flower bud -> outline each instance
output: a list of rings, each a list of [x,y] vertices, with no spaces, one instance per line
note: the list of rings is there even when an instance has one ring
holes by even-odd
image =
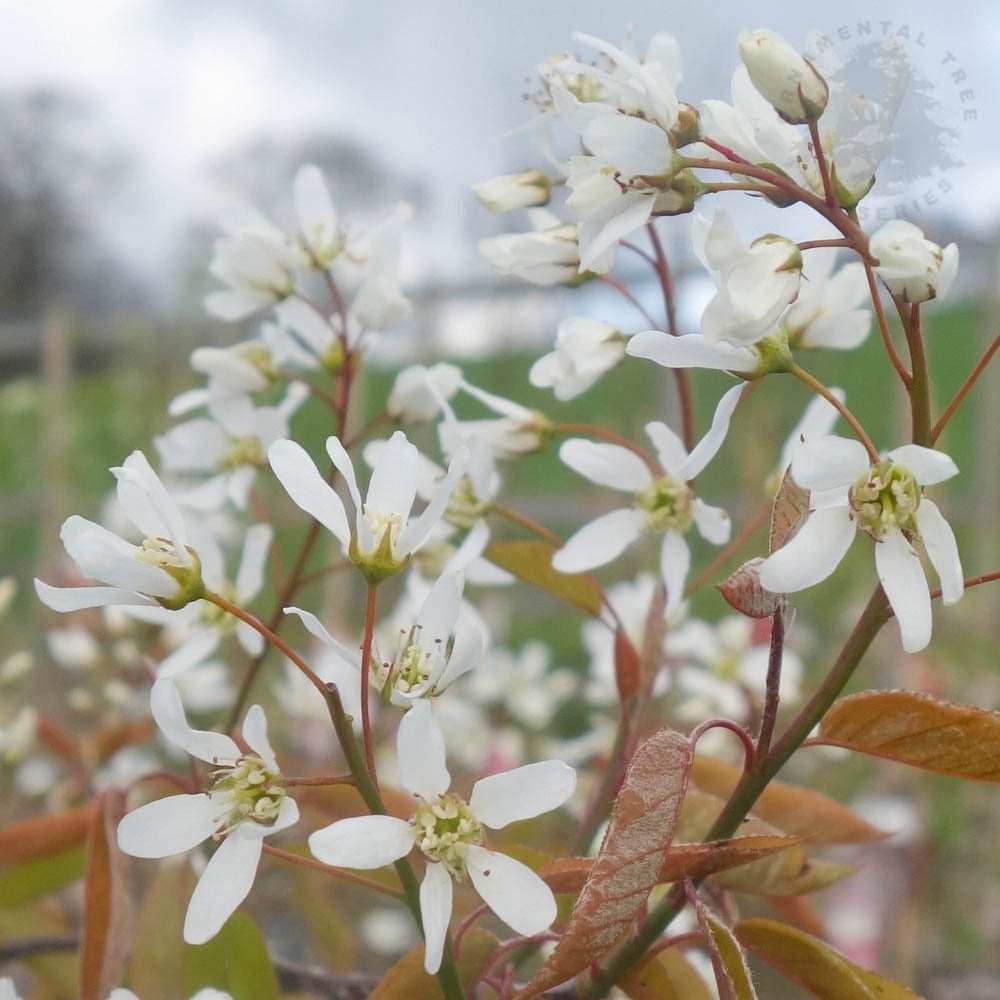
[[[827,83],[810,62],[804,58],[775,32],[768,30],[745,31],[739,35],[739,51],[754,86],[771,105],[782,119],[791,124],[805,124],[817,121],[826,107],[829,89]]]
[[[925,237],[917,226],[904,220],[897,219],[886,224],[870,237],[869,252],[879,260],[875,270],[893,296],[909,303],[917,303],[946,296],[957,272],[959,255],[957,245],[952,243],[943,249]]]
[[[492,212],[505,212],[519,208],[546,205],[550,199],[551,181],[541,170],[531,169],[514,174],[499,176],[472,186],[472,191],[484,206]]]

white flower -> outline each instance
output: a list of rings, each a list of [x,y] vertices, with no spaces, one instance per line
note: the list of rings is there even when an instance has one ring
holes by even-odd
[[[416,495],[419,453],[402,432],[397,430],[390,439],[372,473],[366,498],[362,501],[350,455],[336,437],[327,438],[326,449],[334,465],[346,482],[356,513],[353,532],[343,502],[321,476],[312,460],[301,446],[290,440],[277,441],[267,452],[272,469],[294,502],[334,534],[350,557],[369,578],[376,582],[401,570],[412,555],[427,539],[434,525],[443,515],[451,492],[469,460],[464,448],[452,460],[445,478],[424,511],[411,521],[410,515]]]
[[[59,534],[67,551],[82,573],[110,586],[57,588],[35,579],[36,592],[44,604],[57,611],[70,611],[115,604],[161,606],[175,610],[201,598],[204,591],[198,556],[188,544],[188,534],[179,508],[141,452],[135,450],[121,466],[111,470],[118,479],[118,499],[127,517],[145,538],[139,546],[130,544],[112,532],[76,514],[64,522]]]
[[[869,291],[863,264],[859,261],[852,261],[834,272],[837,250],[825,248],[809,249],[803,256],[802,280],[795,300],[782,317],[781,324],[787,332],[790,346],[794,348],[823,348],[847,350],[859,346],[867,337],[871,328],[871,312],[860,307],[869,300]]]
[[[923,495],[922,487],[942,482],[957,474],[957,467],[947,454],[913,444],[892,450],[874,466],[860,442],[830,436],[806,441],[792,459],[792,475],[801,487],[810,490],[812,511],[794,537],[759,566],[760,585],[775,593],[792,593],[821,582],[836,569],[859,528],[874,538],[877,574],[899,624],[903,647],[908,652],[920,651],[929,643],[932,625],[929,590],[922,566],[910,542],[920,539],[941,582],[943,603],[953,604],[963,595],[963,573],[953,533],[937,506]]]
[[[152,716],[167,739],[196,758],[215,766],[213,787],[208,793],[175,795],[148,804],[127,814],[118,825],[118,843],[123,852],[140,858],[160,858],[186,852],[210,837],[223,840],[200,876],[188,907],[183,934],[186,943],[199,944],[211,939],[250,892],[265,837],[283,830],[298,821],[298,807],[288,796],[268,738],[264,711],[256,704],[246,714],[242,737],[253,752],[247,755],[226,735],[194,730],[188,725],[179,693],[170,679],[160,679],[152,686],[151,701]]]
[[[499,176],[472,186],[472,191],[484,206],[492,212],[505,212],[520,208],[544,205],[550,198],[551,180],[539,169],[530,169],[514,174]]]
[[[397,740],[401,785],[419,801],[409,821],[379,814],[341,820],[309,836],[310,851],[325,864],[373,870],[405,857],[416,846],[428,861],[420,891],[420,905],[425,938],[424,968],[431,974],[438,970],[452,910],[452,878],[463,883],[467,878],[498,917],[522,935],[536,935],[549,927],[556,915],[556,902],[547,885],[529,868],[507,856],[483,848],[487,828],[498,829],[557,808],[569,799],[575,788],[575,772],[561,761],[549,760],[484,778],[475,783],[468,802],[448,792],[451,778],[446,766],[443,740],[432,719],[430,705],[419,701],[400,723]]]
[[[557,399],[564,401],[576,398],[592,386],[625,356],[626,337],[612,324],[581,317],[571,317],[562,321],[558,328],[554,352],[537,359],[529,373],[529,380],[535,387],[552,388]]]
[[[191,1000],[234,1000],[230,993],[207,987],[200,990],[189,999]],[[143,1000],[127,988],[115,988],[108,996],[107,1000]],[[1,991],[0,1000],[6,1000]]]
[[[780,487],[786,471],[790,467],[795,455],[805,441],[829,435],[840,416],[839,411],[824,397],[816,395],[811,400],[799,420],[784,442],[777,466],[765,482],[765,489],[769,496],[774,496]],[[830,387],[831,394],[842,403],[847,398],[845,393],[840,387]]]
[[[344,238],[338,226],[337,214],[319,168],[310,163],[299,168],[293,182],[293,197],[296,216],[304,247],[317,268],[327,269],[344,247]]]
[[[705,539],[719,545],[728,539],[731,525],[727,514],[695,497],[688,483],[700,473],[721,447],[742,388],[736,385],[723,396],[717,407],[710,429],[689,455],[675,432],[660,422],[646,424],[646,431],[654,446],[663,474],[657,475],[633,452],[621,446],[571,438],[560,447],[560,458],[570,467],[593,482],[633,494],[633,506],[608,513],[579,529],[552,558],[552,568],[565,573],[576,573],[607,564],[645,534],[663,534],[659,566],[667,591],[666,613],[672,612],[680,603],[691,557],[685,537],[694,525]]]
[[[462,370],[453,364],[440,363],[433,366],[413,365],[400,371],[393,383],[386,406],[387,412],[392,419],[405,423],[417,423],[435,418],[441,409],[440,399],[450,400],[458,390],[463,381]]]
[[[917,226],[904,220],[896,219],[886,224],[870,237],[869,251],[879,262],[875,270],[893,296],[909,303],[917,303],[946,296],[957,273],[959,254],[956,244],[952,243],[943,249],[926,238]]]
[[[479,250],[500,273],[517,276],[530,283],[544,286],[564,283],[573,284],[579,280],[578,268],[580,260],[576,225],[562,222],[545,209],[535,209],[530,214],[534,232],[506,234],[482,240],[479,244]]]
[[[828,97],[828,85],[810,62],[804,58],[774,31],[763,30],[741,31],[738,41],[740,55],[755,87],[785,121],[791,124],[803,124],[816,121],[824,111]]]

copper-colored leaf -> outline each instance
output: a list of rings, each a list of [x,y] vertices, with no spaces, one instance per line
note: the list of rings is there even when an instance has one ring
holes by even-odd
[[[591,574],[562,574],[551,567],[551,559],[556,549],[547,543],[538,541],[493,542],[485,551],[486,558],[522,580],[540,588],[596,616],[600,612],[603,599],[601,589]]]
[[[627,635],[620,629],[616,629],[614,641],[614,655],[616,684],[620,700],[624,703],[629,701],[639,690],[641,675],[641,661],[639,653]]]
[[[423,946],[422,942],[396,962],[385,974],[381,981],[369,995],[369,1000],[443,1000],[443,994],[437,978],[426,973],[423,967]],[[497,948],[499,941],[493,934],[479,928],[471,928],[462,938],[461,951],[456,963],[463,986],[468,990],[480,977],[486,964]]]
[[[815,844],[864,843],[884,838],[886,835],[837,802],[817,792],[772,780],[753,806],[753,814],[785,833],[796,836]],[[728,798],[743,772],[740,767],[715,758],[700,755],[695,758],[692,773],[692,781],[696,786],[723,799]]]
[[[810,499],[809,491],[796,484],[788,468],[785,473],[773,504],[769,538],[769,552],[773,553],[786,544],[797,532],[808,515]]]
[[[677,881],[683,878],[701,879],[721,870],[749,863],[767,855],[785,850],[798,843],[798,838],[779,836],[750,836],[741,838],[697,844],[672,845],[666,855],[657,878],[658,883]],[[550,862],[539,870],[539,874],[555,893],[579,894],[594,865],[594,858],[566,858]]]
[[[765,919],[747,919],[736,925],[735,934],[744,947],[773,966],[822,1000],[919,1000],[919,996],[900,984],[855,965],[821,941],[782,923]]]
[[[765,868],[760,862],[719,873],[712,880],[731,889],[770,896],[795,896],[821,890],[850,875],[855,871],[855,866],[823,859],[811,858],[803,855],[800,863],[796,869],[789,865],[773,865]],[[785,857],[792,858],[794,852],[790,852]]]
[[[545,964],[519,996],[528,998],[569,979],[606,954],[627,931],[655,885],[673,837],[690,772],[692,749],[687,737],[665,728],[648,739],[635,753],[615,801],[609,825],[593,868],[580,893],[563,936]]]
[[[11,865],[48,857],[84,843],[91,824],[93,804],[30,818],[10,825],[0,829],[0,864]]]
[[[717,587],[726,602],[735,610],[748,617],[759,619],[771,617],[782,606],[783,597],[767,590],[761,586],[759,578],[759,567],[764,559],[757,557],[743,564]]]
[[[676,948],[669,948],[659,952],[642,966],[623,977],[619,984],[620,989],[632,1000],[712,1000],[713,995],[703,978]]]
[[[120,981],[125,965],[130,943],[131,915],[131,900],[126,884],[127,860],[118,847],[116,835],[117,826],[125,810],[125,794],[118,789],[102,794],[98,808],[94,810],[88,840],[88,852],[84,891],[84,907],[80,959],[80,997],[84,1000],[103,1000]]]
[[[862,692],[839,700],[829,710],[821,722],[819,735],[808,742],[833,745],[894,760],[939,773],[989,782],[1000,782],[1000,713],[938,699],[922,693],[898,690]]]
[[[757,1000],[757,996],[743,951],[732,930],[710,914],[706,913],[706,918],[725,973],[728,977],[728,982],[719,983],[720,997],[725,998],[727,994],[734,1000]]]

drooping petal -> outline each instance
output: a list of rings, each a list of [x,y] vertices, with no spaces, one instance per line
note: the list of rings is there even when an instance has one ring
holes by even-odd
[[[957,545],[953,531],[935,503],[923,497],[915,513],[916,522],[927,554],[941,582],[943,604],[949,605],[958,602],[964,591],[963,572]]]
[[[363,869],[374,869],[390,864],[408,854],[415,842],[414,828],[404,820],[391,816],[371,815],[340,820],[311,834],[308,839],[309,847],[314,856],[324,863],[340,867]]]
[[[849,507],[841,505],[814,510],[791,540],[766,559],[759,567],[759,577],[762,587],[774,593],[789,593],[804,589],[824,580],[835,570],[850,546],[856,531]]]
[[[791,465],[792,475],[796,483],[812,492],[821,492],[849,486],[868,471],[871,463],[868,454],[861,442],[831,435],[806,440],[796,449]]]
[[[273,772],[278,770],[276,759],[267,735],[267,721],[262,707],[255,704],[247,711],[242,730],[243,737],[248,746],[263,760],[268,770]]]
[[[568,800],[576,788],[576,775],[574,769],[560,761],[549,760],[526,765],[506,772],[488,776],[475,782],[468,805],[475,817],[490,828],[499,829],[513,822],[531,818],[558,807]]]
[[[268,457],[273,471],[291,498],[298,506],[317,520],[337,538],[345,549],[350,546],[351,533],[343,503],[333,489],[321,476],[312,460],[301,446],[290,440],[282,440],[272,444],[268,451]]]
[[[615,444],[594,442],[583,439],[574,438],[564,442],[559,449],[559,457],[563,463],[590,481],[610,488],[628,492],[637,492],[650,484],[653,478],[649,468],[638,455],[626,448]]]
[[[753,371],[758,363],[758,356],[751,348],[723,342],[711,342],[699,333],[674,337],[657,330],[641,331],[631,337],[626,347],[626,353],[631,356],[651,360],[667,368],[697,368],[745,373]]]
[[[744,387],[743,385],[736,385],[726,392],[717,405],[709,430],[693,449],[681,469],[677,470],[677,478],[686,481],[694,478],[699,475],[721,448],[729,428],[730,421]]]
[[[249,601],[259,593],[263,586],[265,565],[269,548],[273,537],[273,529],[268,524],[258,524],[250,527],[247,532],[243,548],[242,556],[235,582],[235,591],[239,601]]]
[[[640,511],[629,508],[609,512],[578,530],[552,558],[552,567],[562,573],[576,573],[607,564],[617,557],[634,541],[640,536],[645,524],[645,515]]]
[[[557,909],[553,894],[543,880],[527,866],[505,855],[476,846],[469,846],[467,857],[467,869],[476,890],[497,916],[518,933],[528,935],[540,933],[549,927],[556,917]]]
[[[420,887],[419,899],[424,935],[424,968],[427,973],[433,975],[439,970],[452,909],[453,887],[452,879],[444,865],[439,863],[429,863]]]
[[[360,671],[360,653],[355,649],[350,649],[332,636],[315,615],[310,612],[292,606],[283,608],[284,613],[296,615],[310,633],[330,648],[341,661]]]
[[[702,537],[713,544],[718,545],[725,544],[729,539],[731,531],[731,521],[727,512],[722,508],[709,505],[697,498],[692,501],[691,508],[692,517]]]
[[[665,614],[669,616],[678,608],[683,598],[684,586],[690,566],[690,550],[684,537],[679,531],[669,530],[665,533],[661,548],[660,561],[661,575],[664,581],[666,592]]]
[[[878,577],[898,621],[903,648],[907,652],[916,652],[924,649],[930,640],[932,629],[931,605],[928,587],[920,561],[901,531],[894,529],[887,532],[875,546],[875,558]]]
[[[192,895],[186,915],[183,933],[184,940],[190,944],[202,944],[216,935],[226,921],[248,895],[252,887],[262,849],[262,837],[245,832],[246,823],[236,828],[223,841],[204,869]]]
[[[68,612],[84,609],[116,605],[131,606],[141,605],[159,608],[159,604],[151,598],[133,591],[114,587],[53,587],[36,578],[34,584],[39,599],[53,611]]]
[[[959,470],[951,457],[940,451],[912,444],[908,444],[888,452],[888,457],[911,472],[919,484],[923,486],[934,485],[957,475]]]
[[[188,724],[180,694],[171,678],[161,678],[153,683],[150,695],[150,705],[153,718],[168,740],[198,759],[211,763],[234,763],[243,755],[236,743],[226,735],[207,731],[194,730]]]
[[[133,857],[148,858],[163,858],[188,851],[212,835],[221,825],[219,806],[205,794],[183,794],[168,797],[149,803],[128,813],[118,824],[117,838],[120,849]]]
[[[427,801],[432,801],[447,791],[450,785],[450,775],[447,769],[443,737],[432,715],[431,705],[426,701],[419,699],[400,721],[397,734],[400,782],[403,788]]]

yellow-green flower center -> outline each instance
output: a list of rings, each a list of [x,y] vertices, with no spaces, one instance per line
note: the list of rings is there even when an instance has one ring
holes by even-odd
[[[249,820],[265,825],[272,825],[277,819],[286,791],[281,775],[271,771],[259,756],[247,756],[231,767],[222,768],[214,773],[216,778],[212,791],[213,800],[223,807],[222,827],[216,836],[226,835],[242,821]]]
[[[877,540],[882,538],[888,531],[896,528],[908,533],[916,533],[917,529],[914,516],[921,499],[921,490],[912,473],[889,459],[884,459],[870,468],[869,472],[855,483],[849,494],[849,502],[856,514],[859,526]]]
[[[416,844],[429,859],[444,864],[456,881],[464,881],[466,876],[465,859],[468,846],[481,844],[485,838],[484,828],[464,800],[446,794],[431,802],[421,802],[410,822],[416,828]]]
[[[470,529],[486,510],[487,504],[479,500],[475,493],[471,479],[467,475],[461,477],[449,497],[444,516],[445,520],[457,527],[466,530]]]
[[[159,604],[171,610],[177,610],[196,600],[201,599],[205,591],[201,575],[201,564],[197,553],[188,545],[185,556],[178,552],[172,540],[160,537],[150,537],[143,540],[136,550],[136,558],[141,561],[164,571],[175,580],[178,586],[177,592],[172,597],[155,597]]]
[[[245,437],[233,440],[226,454],[222,458],[221,467],[226,470],[233,470],[246,465],[257,467],[263,467],[266,461],[264,452],[260,440],[255,437]]]
[[[646,514],[647,528],[650,532],[660,532],[672,529],[685,533],[690,530],[692,523],[691,503],[692,492],[686,483],[665,476],[658,479],[635,495],[635,506]]]

